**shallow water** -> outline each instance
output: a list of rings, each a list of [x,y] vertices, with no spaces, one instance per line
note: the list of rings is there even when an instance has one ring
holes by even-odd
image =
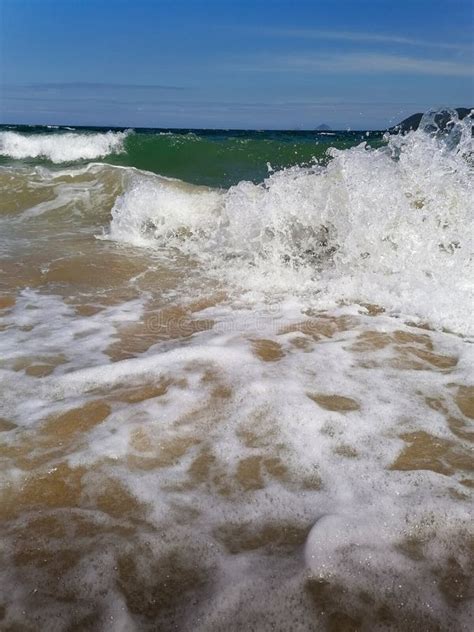
[[[1,323],[0,327],[1,373],[2,561],[0,573],[2,629],[9,630],[408,630],[472,630],[474,543],[472,521],[474,398],[469,236],[471,170],[464,150],[429,155],[435,141],[419,134],[392,140],[388,150],[360,146],[335,154],[328,166],[297,167],[272,175],[262,186],[245,181],[229,189],[208,189],[128,168],[98,164],[54,168],[9,164],[0,171]]]

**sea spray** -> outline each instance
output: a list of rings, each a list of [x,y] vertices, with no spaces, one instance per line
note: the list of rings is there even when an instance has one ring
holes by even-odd
[[[331,160],[327,166],[295,167],[271,174],[260,184],[241,182],[225,191],[190,187],[178,182],[137,173],[132,185],[115,203],[108,235],[110,239],[141,246],[174,248],[203,262],[209,272],[251,291],[299,292],[318,297],[318,301],[367,301],[427,319],[439,326],[472,332],[472,324],[467,307],[472,299],[472,243],[466,227],[472,220],[472,165],[467,154],[472,151],[471,122],[456,122],[457,142],[451,147],[444,135],[430,134],[423,130],[388,137],[386,146],[373,150],[365,142],[348,150],[330,149]]]

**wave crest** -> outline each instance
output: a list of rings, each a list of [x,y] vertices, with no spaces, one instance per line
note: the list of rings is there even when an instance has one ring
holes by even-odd
[[[137,174],[134,183],[115,203],[109,233],[111,239],[143,246],[175,248],[202,261],[208,271],[253,291],[304,292],[327,302],[354,300],[380,304],[394,311],[427,318],[436,325],[466,332],[472,329],[469,304],[472,299],[469,273],[472,262],[470,236],[466,228],[472,221],[472,165],[469,155],[472,150],[471,123],[467,122],[461,130],[459,141],[454,148],[437,135],[420,130],[404,136],[390,136],[385,147],[373,150],[364,143],[348,150],[332,150],[332,159],[327,166],[295,167],[272,174],[261,184],[241,182],[225,191],[211,190],[161,178]]]
[[[6,131],[0,133],[0,155],[16,159],[41,158],[48,160],[54,163],[73,162],[84,160],[92,160],[112,154],[122,153],[124,149],[124,142],[129,132],[86,133],[82,134],[74,133],[64,133],[24,135],[16,132]]]

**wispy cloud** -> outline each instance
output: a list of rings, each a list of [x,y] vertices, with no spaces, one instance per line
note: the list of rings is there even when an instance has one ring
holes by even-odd
[[[136,84],[118,83],[96,82],[52,82],[50,83],[10,84],[3,84],[3,88],[7,89],[26,90],[43,92],[57,91],[68,92],[80,90],[85,91],[91,90],[104,92],[109,91],[127,90],[156,92],[157,91],[172,92],[186,90],[187,88],[183,86],[155,84]]]
[[[89,82],[75,82],[57,83],[6,84],[0,85],[0,114],[4,108],[20,108],[22,104],[34,104],[48,108],[52,108],[59,103],[66,108],[73,103],[84,108],[113,108],[120,104],[129,107],[135,107],[139,104],[148,103],[154,106],[166,101],[174,101],[178,99],[188,99],[192,90],[188,87],[154,84],[129,84]]]
[[[185,103],[177,99],[158,103],[144,102],[137,104],[110,101],[96,104],[93,108],[83,102],[60,99],[8,102],[0,119],[2,123],[56,124],[69,125],[81,124],[129,127],[134,126],[185,127],[241,128],[246,129],[313,129],[319,123],[326,123],[335,129],[385,129],[415,111],[425,111],[432,103],[417,102],[413,103],[360,101],[351,99],[346,100],[328,95],[302,101],[288,99],[252,102],[242,101],[192,100]]]
[[[262,57],[233,65],[234,70],[265,72],[281,72],[285,70],[295,72],[346,73],[368,74],[377,73],[397,73],[401,74],[470,77],[474,76],[474,68],[472,64],[454,61],[430,59],[396,55],[369,53],[347,53],[343,54],[311,54]]]
[[[473,44],[471,44],[431,41],[423,39],[407,37],[402,35],[371,33],[352,31],[323,30],[319,29],[274,28],[271,27],[258,30],[261,35],[302,39],[332,40],[358,43],[379,44],[391,44],[408,46],[427,47],[431,47],[439,49],[463,51],[468,52],[473,50]]]

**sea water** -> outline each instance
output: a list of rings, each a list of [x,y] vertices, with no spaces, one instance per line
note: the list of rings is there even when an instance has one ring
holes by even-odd
[[[0,128],[0,210],[1,296],[0,354],[1,518],[0,618],[4,630],[259,630],[471,630],[473,625],[472,421],[473,417],[472,120],[456,121],[446,133],[436,129],[429,118],[406,136],[358,133],[230,132]]]

